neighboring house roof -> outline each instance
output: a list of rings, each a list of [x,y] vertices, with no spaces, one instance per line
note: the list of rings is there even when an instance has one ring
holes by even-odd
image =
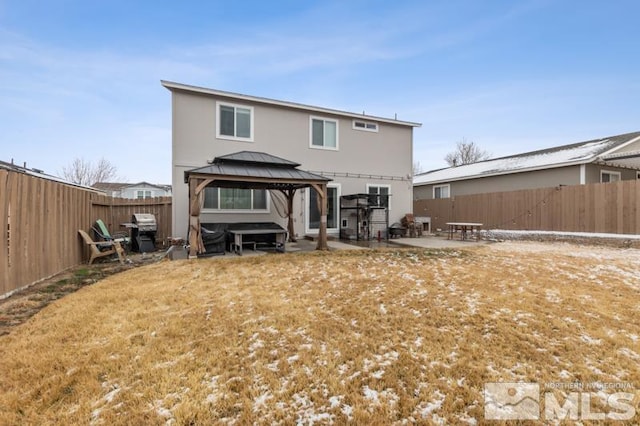
[[[104,191],[120,191],[124,189],[132,187],[145,186],[149,186],[168,191],[171,190],[171,185],[156,185],[144,181],[136,183],[128,183],[106,182],[98,182],[93,185],[93,187]]]
[[[94,188],[99,189],[105,191],[118,191],[125,186],[129,184],[125,183],[105,182],[98,182],[93,185]]]
[[[392,124],[413,127],[422,127],[421,123],[405,121],[362,114],[320,107],[285,101],[247,95],[195,86],[178,83],[169,81],[161,80],[161,84],[166,88],[170,90],[177,90],[217,96],[247,101],[278,106],[299,109],[319,113],[334,114],[359,119],[368,120]]]
[[[98,192],[103,193],[99,189],[82,185],[77,184],[59,177],[57,176],[46,174],[43,170],[32,168],[31,169],[13,164],[8,162],[0,161],[0,169],[9,170],[48,180],[53,181],[82,189],[87,190],[94,192]]]
[[[298,163],[287,160],[262,152],[243,151],[236,153],[217,157],[207,166],[193,169],[185,171],[185,183],[188,183],[189,176],[193,174],[210,175],[221,175],[236,178],[239,183],[248,178],[271,179],[275,181],[300,181],[327,182],[332,179],[309,172],[297,169]]]
[[[504,157],[482,161],[470,164],[436,170],[414,176],[414,182],[416,186],[492,176],[523,172],[590,163],[598,161],[607,161],[615,158],[615,151],[633,142],[640,141],[640,132],[630,133],[561,146]],[[631,154],[627,152],[619,155],[621,157]]]

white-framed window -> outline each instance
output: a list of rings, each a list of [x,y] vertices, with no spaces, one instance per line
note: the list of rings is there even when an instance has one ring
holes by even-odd
[[[437,185],[433,186],[433,198],[435,199],[450,198],[450,187],[449,183],[444,185]]]
[[[137,200],[138,199],[152,198],[152,194],[150,190],[137,190],[136,193]]]
[[[600,176],[600,182],[603,183],[613,182],[620,181],[621,179],[621,172],[616,171],[602,170],[601,169]]]
[[[318,149],[338,150],[338,121],[336,120],[312,116],[310,119],[310,147]]]
[[[269,202],[267,190],[261,189],[223,188],[213,187],[207,187],[205,190],[205,197],[203,210],[209,212],[269,212]]]
[[[353,120],[352,127],[353,125],[353,129],[358,130],[374,132],[378,132],[378,125],[377,123],[360,120]]]
[[[327,232],[338,232],[340,223],[339,206],[339,201],[341,193],[341,188],[340,184],[327,184],[327,191],[328,198],[327,205]],[[305,221],[306,219],[305,230],[308,233],[318,232],[320,221],[320,213],[317,200],[318,198],[317,192],[312,188],[307,188],[305,195]]]
[[[367,193],[371,195],[375,205],[381,207],[385,207],[391,209],[390,203],[391,187],[390,185],[382,184],[366,184]]]
[[[220,139],[226,139],[240,141],[253,142],[254,128],[254,112],[253,107],[249,106],[222,102],[216,102],[216,136]]]

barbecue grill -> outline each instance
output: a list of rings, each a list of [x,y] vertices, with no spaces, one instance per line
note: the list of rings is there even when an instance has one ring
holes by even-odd
[[[146,213],[137,213],[132,215],[132,220],[133,226],[131,230],[132,250],[142,253],[155,251],[155,241],[157,230],[157,224],[155,215]]]

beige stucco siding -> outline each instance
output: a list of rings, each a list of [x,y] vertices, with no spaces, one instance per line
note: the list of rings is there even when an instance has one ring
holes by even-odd
[[[367,184],[390,185],[392,196],[390,221],[395,221],[412,210],[412,185],[409,177],[412,171],[412,126],[378,123],[379,129],[377,133],[352,129],[353,118],[331,114],[322,114],[284,106],[278,106],[174,90],[172,94],[173,120],[173,231],[177,236],[186,236],[188,219],[188,189],[184,181],[184,170],[205,166],[207,161],[219,156],[245,150],[264,152],[300,163],[300,169],[322,173],[339,186],[341,195],[367,191]],[[254,126],[253,143],[216,138],[216,100],[253,108]],[[311,116],[338,121],[338,150],[310,148],[310,120]],[[275,208],[271,206],[270,213],[203,213],[202,222],[266,221],[285,222],[278,215]],[[296,208],[294,212],[296,233],[303,236],[306,231],[303,205],[304,193],[296,195]],[[344,177],[345,172],[354,177]],[[379,176],[393,177],[395,179],[383,178]]]
[[[450,182],[450,196],[454,196],[494,192],[512,191],[516,190],[548,187],[552,187],[560,185],[575,185],[580,184],[580,166],[566,167],[510,174]],[[433,199],[433,185],[423,185],[414,187],[414,197],[416,200],[421,199]],[[447,184],[445,183],[440,183],[436,185]]]

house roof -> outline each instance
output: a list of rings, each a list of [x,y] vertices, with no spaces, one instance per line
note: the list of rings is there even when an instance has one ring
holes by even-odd
[[[263,152],[242,151],[237,153],[216,157],[209,165],[185,171],[185,183],[188,183],[190,175],[210,175],[224,176],[226,181],[231,182],[228,186],[255,186],[247,182],[257,178],[262,181],[269,180],[274,181],[274,188],[280,182],[299,183],[303,185],[310,182],[326,183],[332,179],[313,173],[297,169],[298,163],[283,159]]]
[[[478,162],[461,166],[438,169],[414,176],[414,185],[418,186],[499,175],[523,172],[590,163],[598,161],[609,161],[614,155],[615,151],[633,142],[640,141],[640,132],[630,133],[561,146]]]
[[[405,121],[394,119],[362,114],[327,108],[286,101],[277,100],[268,98],[253,96],[206,88],[168,81],[161,80],[161,84],[166,88],[172,91],[174,90],[198,93],[257,103],[304,110],[316,113],[321,113],[337,115],[353,118],[373,121],[404,126],[415,127],[422,127],[421,123]]]

